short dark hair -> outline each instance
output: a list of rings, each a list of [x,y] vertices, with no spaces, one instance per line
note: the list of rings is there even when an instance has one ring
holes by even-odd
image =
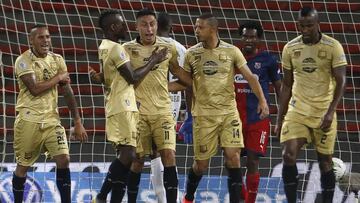
[[[120,11],[115,9],[106,9],[108,10],[103,10],[100,14],[98,21],[98,26],[103,30],[107,29],[106,28],[106,24],[105,23],[106,19],[112,15],[117,15],[117,14],[121,15]]]
[[[211,13],[206,13],[201,15],[197,18],[204,20],[207,20],[209,25],[213,27],[216,27],[217,29],[218,25],[218,21],[215,16]]]
[[[31,28],[30,26],[30,31],[34,30],[32,29],[43,28],[47,28],[48,29],[47,25],[43,24],[37,24],[33,25]]]
[[[142,8],[144,9],[139,10],[136,15],[136,19],[137,19],[144,16],[151,15],[155,17],[156,19],[156,15],[155,12],[147,8]]]
[[[303,17],[310,16],[312,14],[317,12],[316,9],[315,9],[311,7],[306,6],[306,7],[301,8],[299,12],[299,16]]]
[[[239,31],[239,35],[242,36],[243,32],[243,30],[244,28],[249,29],[254,29],[258,32],[257,33],[258,38],[262,38],[263,34],[263,30],[262,26],[259,21],[252,20],[248,20],[241,24],[238,31]]]
[[[162,12],[158,14],[157,23],[158,21],[158,30],[168,30],[170,29],[172,24],[172,20],[169,14],[164,12]]]
[[[205,13],[201,15],[197,18],[204,20],[206,20],[210,18],[215,18],[215,16],[211,13]]]

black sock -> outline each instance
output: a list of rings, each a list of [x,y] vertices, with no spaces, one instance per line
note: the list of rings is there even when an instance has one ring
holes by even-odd
[[[24,189],[24,184],[26,180],[26,177],[19,177],[15,175],[15,173],[14,172],[12,181],[13,189],[14,199],[14,203],[22,203],[23,199]]]
[[[141,175],[141,173],[136,173],[130,170],[128,178],[127,192],[128,196],[128,203],[136,203],[136,201],[138,193],[139,186]]]
[[[297,166],[295,165],[283,165],[282,171],[282,175],[284,186],[284,188],[287,199],[289,203],[295,203],[297,198],[297,194],[298,178],[298,173]]]
[[[202,175],[196,175],[191,166],[188,176],[187,180],[186,189],[186,193],[185,198],[190,201],[193,201],[194,199],[194,195],[200,181],[202,177]]]
[[[67,203],[71,202],[71,181],[70,172],[69,168],[59,169],[58,167],[56,170],[56,182],[61,198],[61,202],[63,203]]]
[[[110,193],[112,187],[111,178],[111,173],[113,166],[117,164],[113,162],[120,162],[119,159],[116,158],[109,167],[108,172],[101,187],[100,192],[97,194],[97,198],[101,200],[106,200],[107,198],[108,193]]]
[[[178,184],[178,180],[176,168],[175,166],[170,166],[172,167],[164,167],[164,171],[163,176],[164,185],[166,193],[166,198],[168,203],[176,203],[177,197]]]
[[[113,161],[110,167],[111,170],[109,170],[112,184],[112,193],[110,203],[120,203],[122,200],[124,196],[126,187],[127,178],[129,174],[129,168],[128,168],[123,164],[119,161]]]
[[[322,196],[322,202],[325,203],[331,203],[333,200],[334,193],[335,187],[335,175],[333,170],[331,170],[327,172],[321,174],[321,178]]]
[[[227,168],[229,176],[228,179],[228,188],[230,200],[230,203],[239,203],[241,198],[242,179],[241,169],[239,168]]]

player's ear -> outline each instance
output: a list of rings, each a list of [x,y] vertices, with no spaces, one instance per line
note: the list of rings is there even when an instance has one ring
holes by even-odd
[[[115,31],[116,29],[116,25],[115,24],[111,24],[110,27],[112,31]]]
[[[29,40],[29,44],[32,45],[33,45],[33,36],[31,35],[29,35],[28,40]]]

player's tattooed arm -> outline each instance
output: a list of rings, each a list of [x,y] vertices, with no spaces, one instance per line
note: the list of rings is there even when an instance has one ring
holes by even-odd
[[[81,122],[80,114],[79,114],[76,100],[71,87],[69,83],[66,84],[62,86],[63,90],[63,95],[69,109],[73,118],[74,126],[74,130],[75,138],[80,141],[86,141],[88,137],[86,132]]]
[[[158,51],[158,46],[152,53],[148,62],[143,66],[134,70],[130,62],[128,62],[124,64],[120,67],[118,67],[118,72],[119,70],[120,75],[122,75],[129,84],[135,84],[135,86],[137,86],[151,69],[153,69],[156,65],[160,63],[166,59],[167,52],[167,48],[164,48]]]
[[[59,83],[69,83],[70,81],[69,74],[66,72],[61,72],[59,73],[50,79],[45,81],[39,82],[36,79],[36,77],[34,73],[30,73],[20,76],[21,81],[23,82],[29,91],[33,96],[37,96],[48,90],[52,88]]]

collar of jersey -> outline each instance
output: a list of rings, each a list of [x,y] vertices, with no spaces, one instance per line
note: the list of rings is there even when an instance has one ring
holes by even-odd
[[[144,46],[141,42],[140,37],[141,36],[137,36],[136,38],[136,42]],[[156,43],[157,37],[156,35],[155,40],[152,45],[154,45]]]

